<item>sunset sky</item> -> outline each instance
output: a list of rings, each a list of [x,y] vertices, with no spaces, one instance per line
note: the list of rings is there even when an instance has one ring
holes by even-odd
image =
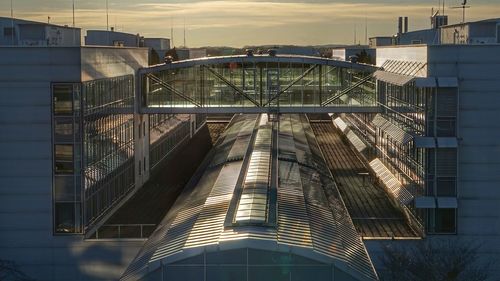
[[[223,0],[215,1],[193,0],[109,0],[109,23],[119,31],[137,33],[149,37],[169,37],[172,18],[174,26],[174,45],[182,45],[184,18],[186,23],[187,35],[187,45],[191,47],[206,46],[230,46],[239,47],[252,44],[295,44],[300,45],[342,43],[352,43],[356,25],[358,42],[365,43],[365,21],[367,22],[368,36],[391,35],[397,31],[397,16],[409,16],[410,30],[426,28],[430,26],[431,7],[438,7],[438,1],[380,0],[344,0],[338,1],[316,0],[311,1],[297,0]],[[72,25],[72,0],[14,0],[14,17],[46,22],[49,15],[52,23]],[[84,29],[106,29],[105,0],[76,0],[76,25]],[[467,10],[467,20],[475,20],[500,16],[500,0],[474,0],[469,2],[472,8]],[[450,17],[450,23],[461,22],[461,10],[448,8],[460,4],[460,0],[446,1],[446,12]],[[0,16],[10,17],[10,0],[0,0]]]

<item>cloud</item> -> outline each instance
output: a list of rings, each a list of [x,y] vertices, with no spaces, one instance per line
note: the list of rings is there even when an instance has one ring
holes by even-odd
[[[395,0],[387,0],[378,3],[348,2],[343,3],[319,0],[313,2],[295,1],[271,1],[247,0],[231,1],[227,0],[209,1],[171,1],[167,3],[160,1],[151,1],[140,3],[125,0],[119,2],[110,0],[110,25],[125,26],[126,31],[152,36],[167,36],[172,17],[177,28],[182,28],[184,20],[193,42],[198,45],[204,45],[221,40],[221,35],[230,35],[227,41],[240,42],[235,39],[242,36],[237,33],[249,33],[247,41],[239,44],[250,44],[260,37],[275,38],[284,34],[273,34],[273,32],[284,32],[288,34],[291,42],[296,38],[307,38],[309,33],[319,35],[317,28],[323,32],[336,33],[341,40],[336,42],[344,41],[352,36],[353,25],[357,23],[359,27],[363,26],[366,19],[370,24],[370,30],[386,35],[394,30],[397,15],[409,16],[412,25],[422,28],[429,26],[430,4],[401,2],[389,3]],[[94,1],[88,1],[83,8],[77,9],[77,24],[87,29],[105,28],[106,17],[102,7],[96,8]],[[41,8],[22,12],[28,18],[45,21],[49,13],[55,24],[71,23],[71,12],[68,7],[64,10],[45,9]],[[494,17],[500,14],[500,6],[492,4],[478,5],[469,11],[469,19],[476,18]],[[259,30],[270,30],[270,32],[262,32],[255,34]],[[312,44],[320,42],[320,37]]]

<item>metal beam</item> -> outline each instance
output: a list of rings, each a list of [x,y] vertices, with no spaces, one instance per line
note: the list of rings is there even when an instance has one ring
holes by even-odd
[[[202,65],[202,67],[208,70],[214,75],[239,94],[244,97],[255,105],[255,106],[260,107],[261,105],[256,101],[249,96],[242,90],[233,84],[229,81],[222,75],[218,73],[209,67]]]
[[[325,106],[326,106],[330,104],[339,98],[347,94],[360,86],[371,79],[372,77],[372,75],[367,75],[367,76],[363,78],[359,81],[345,89],[336,93],[335,95],[329,98],[320,105]]]
[[[381,106],[332,106],[322,107],[318,106],[302,107],[226,107],[180,107],[143,107],[140,111],[141,114],[221,114],[226,113],[237,114],[241,113],[244,114],[267,113],[274,110],[278,113],[380,113],[383,111]]]
[[[147,74],[147,77],[158,83],[162,86],[166,88],[178,96],[189,102],[198,107],[201,107],[202,105],[183,93],[177,90],[171,85],[165,82],[152,74]]]
[[[300,76],[298,77],[285,87],[285,89],[281,90],[278,94],[271,98],[264,106],[266,106],[270,104],[275,100],[279,98],[281,95],[287,91],[297,83],[299,82],[311,72],[316,68],[318,67],[317,63],[316,65],[313,65],[308,69]]]

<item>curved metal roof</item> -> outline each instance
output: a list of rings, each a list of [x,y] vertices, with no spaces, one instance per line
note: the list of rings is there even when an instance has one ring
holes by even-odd
[[[264,55],[254,55],[252,56],[240,55],[234,56],[208,57],[203,58],[179,61],[147,67],[139,70],[139,74],[146,74],[175,69],[187,68],[202,65],[210,65],[234,63],[243,63],[247,64],[256,63],[297,63],[323,65],[353,69],[361,71],[373,72],[379,68],[376,66],[337,60],[319,57],[291,55],[278,55],[274,56]]]
[[[268,149],[254,149],[259,130],[268,130],[259,115],[239,115],[234,118],[224,137],[216,146],[212,153],[210,163],[206,163],[204,172],[197,184],[190,186],[185,190],[124,274],[121,280],[138,280],[166,265],[178,263],[203,254],[238,249],[255,249],[300,256],[313,260],[319,264],[329,265],[351,276],[352,280],[377,280],[376,273],[362,241],[353,224],[327,167],[306,116],[290,115],[282,116],[280,123],[273,126],[273,148],[278,144],[278,149],[274,149],[273,164],[264,164],[269,167],[267,171],[261,167],[252,170],[251,161],[255,153],[266,156]],[[262,208],[260,200],[252,200],[243,190],[251,187],[243,185],[250,172],[259,176],[269,176],[269,196],[266,197],[268,207]],[[238,210],[242,204],[259,205],[246,208],[251,211],[265,209],[267,213],[260,219],[249,224],[242,224],[237,221]],[[276,195],[272,193],[274,182],[277,186]],[[277,223],[271,223],[274,212]],[[261,191],[262,186],[258,185],[254,191]]]

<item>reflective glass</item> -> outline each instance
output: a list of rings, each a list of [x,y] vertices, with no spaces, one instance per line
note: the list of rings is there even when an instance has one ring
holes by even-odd
[[[57,142],[72,142],[74,138],[73,122],[73,118],[56,118],[54,121],[54,141]]]
[[[53,85],[53,99],[54,115],[73,115],[73,85]]]
[[[69,174],[73,173],[74,169],[73,158],[73,145],[55,145],[55,173],[58,174]]]
[[[68,202],[77,201],[75,197],[75,186],[74,179],[76,179],[72,176],[57,176],[56,175],[54,184],[55,188],[54,193],[54,199],[57,201],[66,201]]]
[[[75,203],[55,203],[55,218],[54,225],[56,233],[75,233],[77,229],[75,227]]]

